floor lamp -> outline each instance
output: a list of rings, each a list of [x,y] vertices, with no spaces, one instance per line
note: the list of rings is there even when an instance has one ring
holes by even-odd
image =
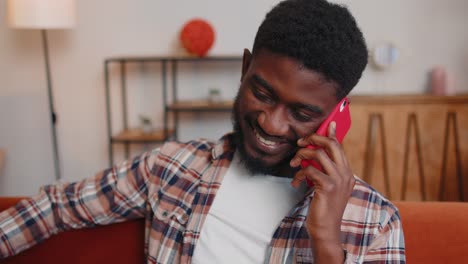
[[[49,109],[51,116],[51,122],[52,138],[54,161],[55,175],[57,180],[61,179],[61,173],[58,149],[56,126],[57,116],[55,111],[52,85],[47,34],[47,30],[54,29],[65,29],[73,27],[76,21],[75,8],[75,0],[7,0],[7,16],[10,27],[21,29],[36,29],[41,30],[42,43],[44,55],[49,105]]]

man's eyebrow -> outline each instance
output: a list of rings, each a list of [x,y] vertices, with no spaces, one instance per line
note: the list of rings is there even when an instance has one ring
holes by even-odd
[[[258,75],[254,73],[252,77],[254,81],[262,86],[266,89],[272,94],[275,95],[274,89],[268,82]]]

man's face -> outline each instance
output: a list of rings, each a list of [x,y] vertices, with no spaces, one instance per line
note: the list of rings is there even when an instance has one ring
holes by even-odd
[[[253,58],[248,50],[244,53],[244,57],[241,84],[235,102],[233,116],[234,130],[238,149],[244,163],[251,172],[270,174],[281,176],[292,177],[293,170],[288,166],[291,159],[297,150],[297,140],[313,133],[338,102],[335,94],[336,84],[328,81],[320,74],[305,68],[296,60],[261,49]]]

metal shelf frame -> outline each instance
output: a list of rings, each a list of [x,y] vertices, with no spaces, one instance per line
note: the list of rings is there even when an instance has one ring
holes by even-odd
[[[105,59],[104,66],[106,109],[108,146],[109,163],[111,167],[114,163],[114,144],[124,144],[125,159],[128,159],[130,154],[130,144],[161,143],[171,138],[178,139],[178,133],[179,113],[186,112],[230,112],[232,107],[232,102],[227,101],[222,103],[202,106],[197,105],[190,106],[190,102],[180,102],[178,99],[178,88],[177,79],[179,62],[242,62],[242,56],[220,56],[200,57],[150,56],[129,56],[125,57],[113,57]],[[128,119],[127,80],[127,63],[144,63],[146,62],[157,63],[161,63],[161,75],[164,117],[163,115],[163,129],[162,133],[155,133],[154,137],[147,135],[138,136],[135,131],[129,131]],[[120,88],[122,96],[122,117],[123,131],[116,136],[112,130],[112,122],[110,72],[111,65],[116,65],[119,67],[120,83]],[[173,128],[169,128],[169,123],[170,113],[172,113]],[[170,68],[171,88],[168,84],[168,66]],[[168,89],[171,89],[172,99],[168,99]]]

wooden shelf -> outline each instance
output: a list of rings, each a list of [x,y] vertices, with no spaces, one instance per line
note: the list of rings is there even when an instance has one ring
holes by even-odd
[[[146,133],[142,131],[144,130],[138,129],[128,129],[130,130],[125,130],[116,135],[112,137],[112,141],[115,142],[127,143],[132,142],[136,143],[157,142],[162,142],[172,135],[173,135],[174,131],[171,129],[168,130],[168,134],[166,138],[163,129],[156,130],[150,133]]]
[[[464,94],[453,96],[438,96],[427,94],[403,94],[399,95],[354,95],[350,96],[350,104],[367,104],[365,105],[373,104],[389,104],[393,105],[398,104],[409,104],[407,103],[416,104],[466,104],[468,101],[468,95]]]
[[[167,106],[167,110],[171,111],[186,112],[193,112],[202,111],[206,112],[217,111],[231,111],[233,106],[233,101],[231,100],[223,101],[214,103],[206,100],[193,100],[189,101],[179,101],[176,103]]]
[[[216,56],[199,57],[195,56],[168,56],[170,57],[164,56],[122,56],[109,58],[105,60],[106,63],[113,62],[168,62],[166,61],[173,62],[186,62],[209,61],[217,61],[224,62],[229,61],[242,62],[242,55],[218,55]]]

